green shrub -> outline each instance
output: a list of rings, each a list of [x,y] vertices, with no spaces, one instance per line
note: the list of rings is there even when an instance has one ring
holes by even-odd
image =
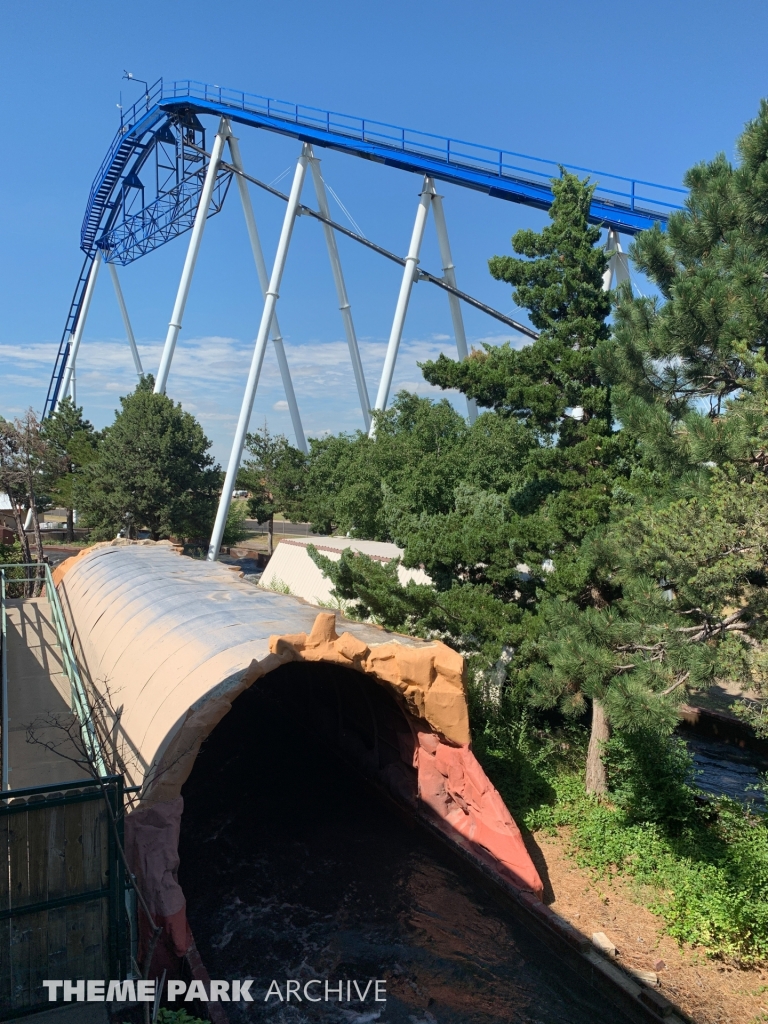
[[[16,541],[11,545],[0,544],[0,564],[3,568],[6,582],[6,598],[18,598],[24,596],[24,586],[22,582],[14,583],[13,580],[23,580],[27,572],[19,567],[24,561],[24,557],[20,542]]]
[[[633,733],[617,735],[606,744],[604,757],[612,801],[625,812],[629,822],[655,822],[671,833],[679,832],[696,814],[696,792],[691,783],[694,779],[693,760],[683,740],[641,730]]]
[[[248,534],[245,525],[247,506],[247,501],[232,501],[228,513],[222,541],[225,546],[231,546],[246,538]]]
[[[188,1014],[184,1008],[172,1010],[165,1008],[161,1008],[158,1013],[157,1018],[157,1024],[207,1024],[199,1018],[194,1017]]]
[[[577,743],[546,737],[533,746],[534,756],[530,759],[524,751],[531,738],[513,743],[494,729],[487,729],[474,749],[520,825],[532,831],[569,827],[571,850],[577,863],[604,877],[619,874],[634,881],[637,899],[664,920],[666,931],[680,941],[701,947],[710,955],[750,964],[768,960],[768,817],[727,798],[701,801],[691,781],[691,761],[682,743],[674,738],[661,741],[637,734],[614,739],[608,744],[607,759],[612,790],[610,803],[586,796]]]

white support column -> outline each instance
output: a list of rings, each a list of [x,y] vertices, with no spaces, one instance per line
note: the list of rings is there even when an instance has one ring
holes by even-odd
[[[623,252],[618,232],[610,227],[605,245],[606,252],[611,254],[607,268],[603,276],[603,291],[609,291],[613,285],[617,287],[630,278],[628,259],[627,254]]]
[[[271,333],[292,422],[297,445],[306,454],[308,450],[299,411],[276,312],[272,319]],[[265,299],[269,283],[268,275],[246,180],[241,174],[235,174],[263,299]],[[242,172],[243,168],[238,139],[231,134],[228,141],[233,167]]]
[[[101,250],[97,250],[89,274],[77,322],[71,338],[69,357],[60,388],[58,406],[59,402],[69,394],[76,361],[90,306],[102,258]]]
[[[324,223],[323,228],[347,340],[366,431],[369,431],[371,422],[370,411],[370,402],[353,322],[334,231],[329,224]],[[330,219],[330,211],[324,182],[322,176],[319,161],[310,150],[310,165],[320,213],[326,218]]]
[[[426,176],[420,197],[397,303],[375,405],[375,411],[381,411],[386,408],[393,377],[396,360],[412,288],[416,277],[420,248],[422,242],[434,186],[432,180]],[[369,430],[369,436],[375,436],[375,420]]]
[[[116,296],[121,313],[126,333],[130,346],[137,374],[141,379],[144,374],[128,313],[115,265],[112,263],[107,263]]]
[[[279,289],[284,269],[308,163],[307,148],[305,143],[298,161],[285,214],[272,273],[266,293],[264,306],[237,426],[207,557],[211,562],[217,559],[240,463],[268,338],[279,294]]]
[[[450,246],[442,201],[442,197],[435,192],[432,197],[432,206],[445,282],[453,288],[457,288],[455,271]],[[468,358],[468,350],[462,312],[459,298],[455,294],[448,293],[449,304],[459,359],[463,361]],[[476,401],[471,398],[466,398],[469,422],[473,424],[477,417],[477,408]]]
[[[155,393],[165,393],[169,373],[174,351],[182,323],[184,311],[207,218],[224,144],[231,131],[228,120],[222,116],[214,142],[198,206],[178,289],[175,303],[154,388]]]

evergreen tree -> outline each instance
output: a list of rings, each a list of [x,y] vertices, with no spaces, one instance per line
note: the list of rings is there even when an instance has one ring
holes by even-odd
[[[529,309],[531,323],[542,332],[537,342],[515,351],[510,345],[486,346],[482,352],[474,351],[467,361],[457,362],[442,356],[422,367],[426,381],[444,388],[458,388],[482,406],[516,418],[548,443],[556,438],[559,447],[570,446],[591,436],[610,435],[612,428],[609,393],[600,378],[593,354],[597,345],[610,337],[606,321],[611,308],[610,296],[603,289],[603,276],[607,265],[605,252],[597,246],[601,230],[587,221],[594,186],[580,181],[576,176],[564,172],[561,179],[552,181],[554,200],[549,212],[552,223],[537,234],[531,230],[518,231],[512,239],[513,250],[524,259],[499,255],[489,261],[491,275],[514,286],[513,297],[518,306]]]
[[[626,285],[617,309],[616,344],[604,353],[605,374],[622,387],[622,395],[660,404],[676,422],[705,403],[714,417],[723,412],[726,398],[752,386],[767,372],[766,351],[768,340],[768,101],[762,100],[757,118],[747,124],[736,146],[742,162],[735,168],[722,154],[689,170],[684,179],[689,191],[684,210],[672,214],[665,232],[657,226],[637,236],[629,252],[633,260],[658,288],[662,298],[634,298]]]
[[[238,486],[251,492],[247,507],[251,515],[260,523],[266,522],[268,526],[268,554],[273,554],[273,523],[275,513],[284,513],[289,520],[298,521],[302,519],[302,503],[306,458],[303,452],[292,446],[284,435],[271,436],[265,422],[263,430],[246,434],[246,449],[252,457],[243,464],[238,474]]]
[[[50,498],[67,510],[67,540],[74,541],[74,492],[77,475],[87,465],[98,459],[99,436],[89,421],[83,418],[83,407],[76,407],[71,398],[67,396],[58,406],[55,412],[42,423],[41,432],[50,449],[50,466],[44,485]]]
[[[610,391],[601,381],[596,351],[609,337],[610,296],[603,291],[606,255],[597,245],[601,232],[587,221],[593,187],[566,173],[554,186],[551,224],[540,233],[518,232],[512,240],[517,257],[495,257],[490,263],[491,273],[513,285],[515,301],[529,309],[532,321],[542,332],[538,340],[521,350],[490,346],[461,363],[443,357],[422,367],[427,380],[444,388],[455,387],[491,410],[466,433],[474,439],[505,433],[512,444],[499,454],[495,472],[472,480],[466,458],[460,460],[448,502],[437,508],[405,509],[397,494],[388,494],[384,505],[395,536],[405,546],[405,564],[423,565],[436,584],[431,592],[413,585],[399,590],[391,567],[386,573],[350,553],[334,568],[317,559],[334,581],[340,596],[358,595],[358,614],[370,613],[388,624],[447,639],[475,659],[476,666],[489,665],[514,648],[516,655],[509,667],[513,682],[540,704],[559,703],[563,710],[578,714],[588,698],[593,707],[593,738],[587,784],[596,792],[604,788],[599,742],[607,732],[608,689],[620,675],[617,630],[602,631],[603,662],[615,666],[597,687],[590,678],[558,672],[563,655],[551,646],[568,627],[587,630],[622,593],[605,563],[605,545],[595,542],[609,526],[614,488],[629,481],[634,453],[632,444],[614,430]],[[649,718],[665,729],[671,717],[667,708],[653,702],[650,689],[644,698]]]
[[[468,433],[467,423],[446,401],[434,403],[400,391],[388,410],[377,414],[377,434],[375,440],[362,433],[311,440],[311,453],[305,485],[304,507],[307,518],[322,532],[340,531],[354,536],[380,540],[392,540],[395,527],[389,512],[416,514],[427,511],[435,512],[450,509],[456,480],[464,471],[463,462]]]
[[[666,233],[657,228],[637,236],[630,255],[658,288],[661,298],[634,298],[626,285],[619,295],[614,346],[604,346],[599,354],[604,376],[613,383],[617,411],[626,431],[636,438],[648,485],[643,510],[634,525],[636,559],[645,559],[645,569],[668,581],[669,602],[688,618],[687,637],[711,650],[712,672],[725,674],[757,689],[760,699],[744,711],[761,728],[768,702],[765,639],[767,566],[763,541],[768,442],[768,364],[768,102],[762,101],[756,118],[747,124],[736,146],[741,162],[735,168],[723,154],[690,170],[684,179],[690,191],[683,211],[672,215]]]
[[[211,444],[197,421],[165,395],[153,393],[154,379],[145,374],[134,392],[123,398],[113,424],[106,430],[97,461],[85,466],[76,476],[74,499],[85,523],[91,526],[95,537],[111,537],[125,527],[134,537],[138,529],[147,529],[154,540],[171,536],[198,537],[208,536],[214,518],[220,483],[220,471],[208,453]]]
[[[384,488],[381,519],[405,549],[405,564],[425,566],[435,587],[398,586],[395,564],[383,568],[352,552],[333,565],[314,555],[356,614],[370,615],[388,626],[446,639],[481,667],[502,655],[511,688],[535,705],[578,716],[591,706],[592,723],[585,778],[588,792],[606,791],[602,751],[613,727],[625,734],[668,734],[676,723],[677,706],[688,688],[704,686],[725,670],[761,685],[766,659],[762,650],[765,574],[761,511],[766,458],[765,413],[768,408],[757,319],[768,275],[756,279],[732,257],[744,239],[758,252],[760,210],[743,198],[760,192],[754,180],[734,186],[733,247],[714,263],[704,248],[694,251],[682,235],[699,236],[684,218],[716,217],[721,206],[692,197],[703,209],[673,219],[669,243],[656,231],[638,239],[636,251],[658,252],[659,243],[692,251],[664,305],[632,300],[627,288],[622,294],[616,342],[605,324],[611,298],[601,289],[606,256],[595,247],[599,233],[587,223],[591,188],[568,175],[555,184],[552,224],[539,235],[522,231],[512,240],[517,256],[492,259],[492,273],[515,286],[515,300],[527,307],[542,336],[523,350],[488,347],[461,363],[443,358],[422,367],[429,382],[462,391],[493,411],[480,417],[467,436],[505,424],[529,438],[490,480],[470,481],[463,441],[449,507],[408,509],[397,490]],[[752,343],[703,347],[691,341],[699,328],[692,307],[704,320],[717,305],[718,273],[739,302],[752,301]],[[677,338],[666,359],[657,337]],[[700,407],[700,399],[712,396],[709,416]],[[744,151],[760,153],[753,140]],[[738,226],[747,214],[752,226]]]
[[[40,509],[45,506],[44,481],[50,472],[51,462],[50,446],[42,434],[41,425],[33,411],[29,409],[24,416],[11,424],[0,417],[0,489],[8,495],[14,515],[23,559],[27,563],[32,562],[30,548],[24,527],[25,507],[30,511],[38,563],[44,562],[44,556],[39,516]],[[32,590],[25,586],[25,595],[39,596],[42,578],[40,574]]]
[[[527,611],[513,672],[527,676],[534,701],[544,705],[558,703],[565,712],[580,713],[589,697],[592,709],[592,731],[587,766],[587,788],[596,793],[606,786],[600,746],[609,735],[608,702],[610,687],[620,691],[613,648],[616,631],[603,629],[588,657],[599,655],[605,669],[598,686],[596,676],[563,669],[565,650],[580,646],[576,638],[617,613],[609,610],[622,593],[607,561],[605,545],[597,542],[611,522],[615,489],[628,487],[635,455],[631,440],[615,431],[610,391],[601,378],[597,354],[608,345],[610,334],[606,321],[612,300],[602,287],[607,255],[597,246],[601,231],[587,220],[594,187],[565,172],[553,185],[552,223],[541,232],[520,231],[511,240],[517,256],[494,257],[489,263],[492,275],[513,285],[515,302],[529,310],[532,322],[541,332],[538,340],[520,350],[487,347],[461,364],[444,358],[423,367],[426,380],[444,387],[454,386],[504,417],[512,417],[536,437],[524,467],[525,484],[516,492],[509,492],[505,545],[489,537],[491,552],[476,563],[493,569],[501,563],[510,573],[502,599],[514,599],[511,587],[517,569],[517,601]],[[431,532],[423,529],[406,550],[408,560],[423,552],[424,538],[439,535],[434,523]],[[563,648],[559,638],[570,631],[569,647]]]

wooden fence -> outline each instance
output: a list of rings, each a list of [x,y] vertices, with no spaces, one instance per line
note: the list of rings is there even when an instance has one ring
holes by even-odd
[[[130,946],[125,901],[125,879],[104,794],[109,800],[122,844],[123,779],[113,776],[102,783],[84,781],[0,792],[0,1020],[47,1008],[48,995],[41,982],[45,979],[121,979],[127,976]]]

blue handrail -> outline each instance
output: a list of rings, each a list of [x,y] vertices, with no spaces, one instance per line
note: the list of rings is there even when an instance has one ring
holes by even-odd
[[[591,214],[592,219],[632,235],[658,221],[664,226],[670,213],[681,208],[687,190],[574,165],[373,120],[187,79],[165,84],[161,77],[122,117],[122,122],[93,181],[84,219],[81,243],[86,252],[94,246],[101,220],[134,147],[166,114],[185,109],[198,113],[225,114],[234,120],[420,173],[487,192],[493,196],[545,209],[552,203],[551,179],[560,176],[562,169],[591,177],[597,184]]]

